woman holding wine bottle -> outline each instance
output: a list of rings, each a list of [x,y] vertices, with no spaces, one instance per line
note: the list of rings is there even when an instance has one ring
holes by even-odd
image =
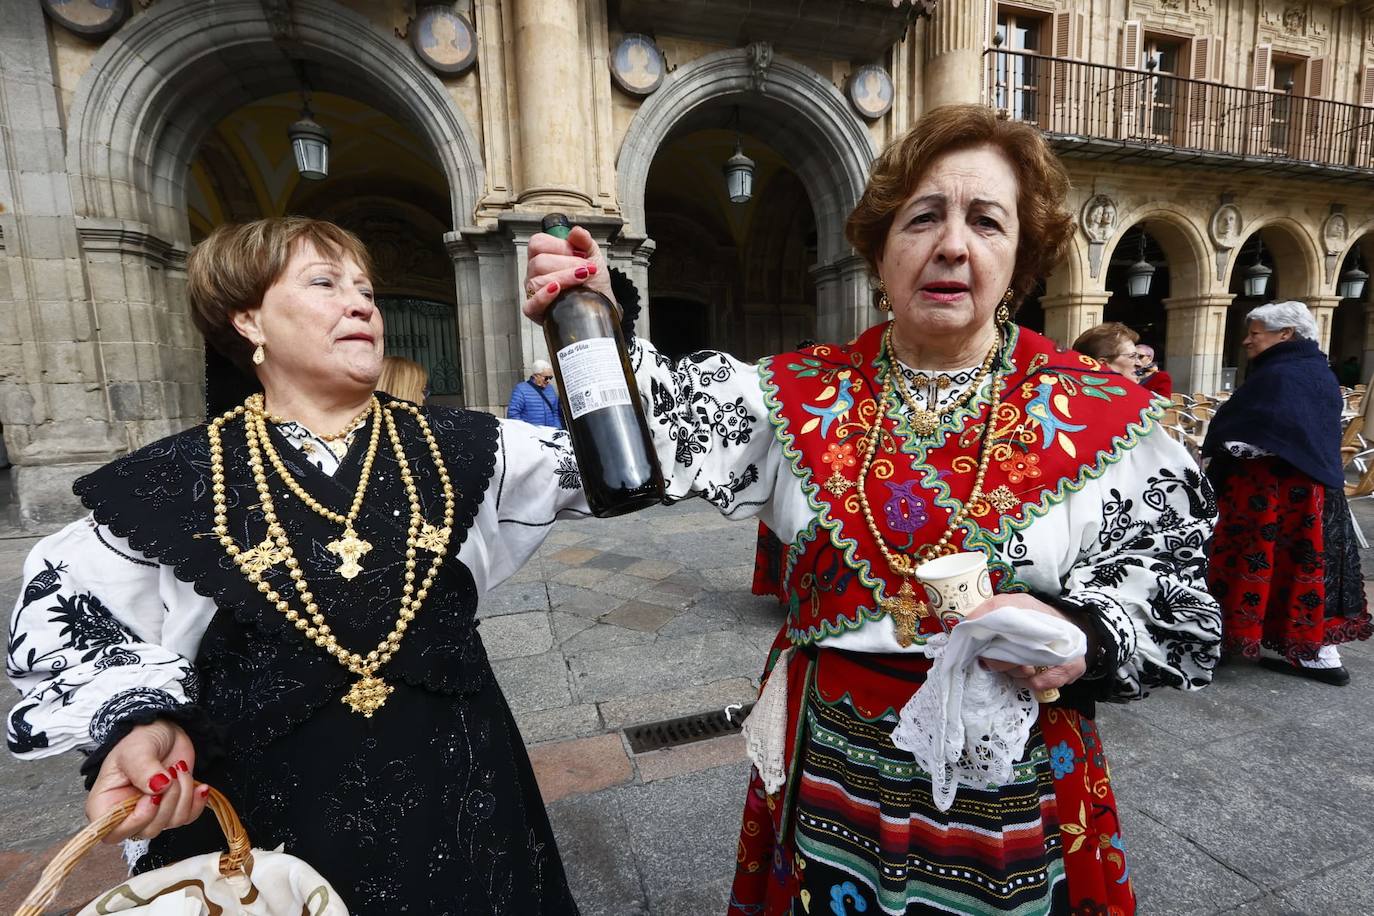
[[[1204,548],[1216,511],[1207,483],[1184,450],[1164,433],[1146,391],[1114,383],[1099,364],[1012,323],[1013,309],[1061,259],[1074,226],[1065,208],[1068,177],[1038,131],[977,105],[933,109],[879,157],[846,232],[877,278],[877,307],[892,315],[847,344],[821,344],[746,365],[722,353],[698,352],[673,365],[644,340],[629,341],[629,356],[670,498],[705,497],[729,517],[757,517],[783,540],[787,617],[768,660],[765,690],[777,679],[786,699],[786,729],[772,747],[749,746],[755,766],[746,799],[731,913],[775,914],[826,908],[853,913],[1135,911],[1102,743],[1093,721],[1095,700],[1135,700],[1157,685],[1196,690],[1209,682],[1217,653],[1220,614],[1206,591]],[[1045,670],[984,660],[1028,689],[1060,688],[1060,700],[1040,707],[1010,784],[962,790],[947,811],[933,804],[930,777],[889,739],[902,707],[925,680],[927,643],[942,627],[936,615],[923,616],[913,563],[959,550],[985,553],[998,594],[968,616],[1011,605],[1067,621],[1086,634],[1086,654]],[[540,234],[531,239],[525,313],[536,321],[567,288],[590,288],[609,297],[604,258],[589,234],[577,228],[565,239]]]

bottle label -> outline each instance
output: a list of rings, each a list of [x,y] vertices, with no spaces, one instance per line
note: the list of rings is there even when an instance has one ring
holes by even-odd
[[[559,350],[556,355],[572,419],[603,408],[632,404],[615,338],[602,337],[578,341]]]

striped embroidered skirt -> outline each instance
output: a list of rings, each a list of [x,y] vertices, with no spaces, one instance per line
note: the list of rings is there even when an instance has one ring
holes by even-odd
[[[1045,707],[1010,784],[985,790],[961,788],[949,812],[940,812],[933,803],[928,775],[889,740],[898,709],[923,677],[924,661],[819,650],[814,663],[802,655],[794,656],[789,685],[798,692],[788,784],[775,796],[767,796],[756,773],[752,777],[744,815],[737,871],[729,912],[753,916],[958,913],[969,914],[1134,913],[1134,904],[1106,765],[1093,723],[1071,710]]]

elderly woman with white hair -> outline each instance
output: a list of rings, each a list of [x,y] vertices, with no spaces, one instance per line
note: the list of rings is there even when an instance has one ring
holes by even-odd
[[[1340,687],[1350,681],[1336,647],[1342,643],[1369,638],[1372,632],[1339,454],[1341,394],[1318,343],[1316,324],[1304,303],[1288,301],[1266,304],[1249,312],[1243,346],[1250,360],[1250,376],[1213,418],[1203,448],[1217,493],[1219,513],[1210,562],[1209,587],[1223,609],[1223,648],[1228,654],[1257,659],[1265,667]],[[1282,658],[1260,658],[1263,647]]]

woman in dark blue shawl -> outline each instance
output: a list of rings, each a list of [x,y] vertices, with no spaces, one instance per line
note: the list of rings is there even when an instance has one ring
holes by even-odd
[[[1210,560],[1209,586],[1223,609],[1223,649],[1230,654],[1259,659],[1262,666],[1338,686],[1350,681],[1336,647],[1340,643],[1369,638],[1373,628],[1367,607],[1339,454],[1342,396],[1316,340],[1317,327],[1305,304],[1281,301],[1256,308],[1247,315],[1248,333],[1242,343],[1250,360],[1250,376],[1214,416],[1202,448],[1218,496],[1219,514]],[[1260,658],[1261,646],[1283,658]]]

